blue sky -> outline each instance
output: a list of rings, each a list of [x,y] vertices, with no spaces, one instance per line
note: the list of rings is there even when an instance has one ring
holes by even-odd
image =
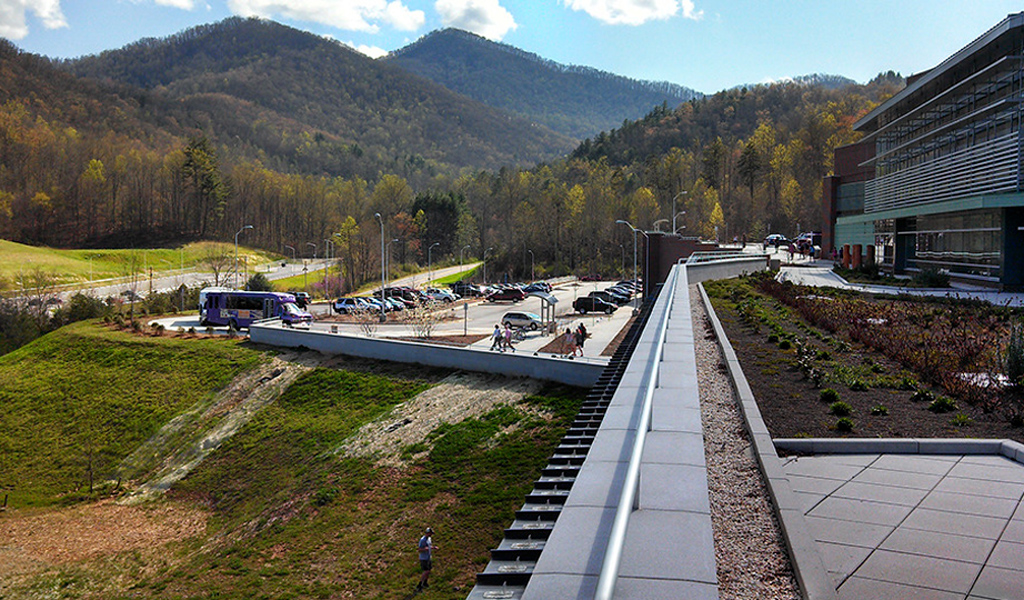
[[[932,67],[1013,12],[1024,9],[1019,0],[521,0],[0,0],[0,34],[27,51],[54,57],[74,57],[116,48],[145,37],[163,37],[198,24],[214,22],[232,15],[261,16],[347,43],[372,55],[399,48],[435,29],[448,26],[466,29],[562,63],[590,66],[630,77],[672,82],[710,93],[744,83],[758,83],[812,73],[839,74],[864,82],[889,68],[905,75]]]

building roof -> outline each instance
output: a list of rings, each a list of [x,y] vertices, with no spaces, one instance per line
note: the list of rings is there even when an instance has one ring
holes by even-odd
[[[908,84],[904,89],[860,119],[853,126],[854,130],[869,132],[879,128],[879,118],[889,110],[910,98],[920,90],[978,54],[985,48],[995,43],[1006,34],[1018,29],[1024,30],[1024,12],[1007,15],[1008,17],[960,50],[932,69],[908,78]]]

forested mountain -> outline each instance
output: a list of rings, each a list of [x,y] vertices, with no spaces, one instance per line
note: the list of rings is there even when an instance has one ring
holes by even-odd
[[[145,39],[120,49],[63,63],[67,70],[79,76],[134,86],[175,102],[174,119],[187,126],[199,126],[214,143],[250,146],[274,161],[277,169],[369,178],[384,170],[412,177],[463,167],[492,168],[513,164],[529,164],[567,151],[570,141],[544,128],[471,100],[389,64],[373,60],[341,44],[270,21],[232,18],[218,23],[197,27],[165,39]],[[279,122],[283,119],[301,125],[311,138],[296,137],[295,129]]]
[[[416,42],[380,59],[434,81],[454,91],[484,103],[520,114],[579,140],[616,126],[626,119],[639,118],[656,106],[666,104],[670,107],[699,96],[694,90],[666,82],[640,81],[586,67],[563,65],[505,44],[493,42],[471,33],[455,29],[443,29],[426,35]]]

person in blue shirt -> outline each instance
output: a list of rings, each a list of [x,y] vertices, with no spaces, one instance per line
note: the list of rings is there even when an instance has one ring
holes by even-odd
[[[418,545],[419,559],[422,573],[420,581],[416,588],[417,592],[429,587],[428,580],[432,567],[432,551],[437,548],[432,541],[432,537],[433,532],[432,528],[427,527],[425,533],[420,539]]]

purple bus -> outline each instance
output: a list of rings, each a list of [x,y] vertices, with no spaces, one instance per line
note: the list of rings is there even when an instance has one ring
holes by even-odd
[[[272,318],[279,318],[287,325],[293,325],[297,323],[309,323],[313,320],[311,314],[298,308],[295,297],[291,294],[272,292],[224,290],[209,290],[205,295],[205,303],[201,310],[201,325],[227,326],[237,329],[247,328],[255,321]]]

